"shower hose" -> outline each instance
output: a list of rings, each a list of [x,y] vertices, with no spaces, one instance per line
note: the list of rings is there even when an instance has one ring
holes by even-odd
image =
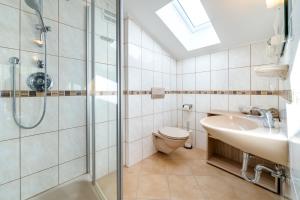
[[[15,122],[20,128],[27,129],[32,129],[40,125],[43,120],[45,116],[46,111],[47,99],[47,91],[48,93],[47,86],[47,32],[42,16],[40,12],[37,12],[41,20],[43,35],[44,33],[44,71],[45,75],[44,86],[44,91],[43,110],[42,115],[40,118],[34,125],[28,126],[23,125],[17,118],[17,111],[16,106],[17,108],[16,101],[16,90],[15,77],[16,65],[19,64],[19,59],[17,58],[11,58],[14,59],[9,61],[12,63],[13,69],[13,78],[12,82],[13,88],[13,118]]]

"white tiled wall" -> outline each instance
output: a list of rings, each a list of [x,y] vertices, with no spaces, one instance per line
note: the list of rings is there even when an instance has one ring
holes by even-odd
[[[265,78],[257,76],[252,67],[276,62],[266,55],[266,42],[260,42],[210,54],[179,61],[177,63],[177,90],[220,90],[224,91],[233,90],[278,90],[279,79],[275,78]],[[221,94],[198,94],[194,95],[188,94],[177,94],[178,112],[178,127],[186,127],[186,122],[190,120],[190,126],[195,135],[194,140],[194,146],[199,148],[206,149],[206,135],[205,131],[200,124],[200,120],[205,117],[207,112],[214,110],[233,111],[239,111],[240,106],[256,106],[264,108],[269,108],[271,107],[278,108],[279,100],[278,96],[235,95]],[[193,104],[193,112],[189,114],[181,111],[181,105],[187,103]]]
[[[159,44],[137,25],[134,21],[127,19],[125,22],[125,57],[126,79],[127,79],[126,88],[129,91],[150,91],[152,87],[162,87],[168,90],[176,90],[176,61],[165,52]],[[125,138],[126,148],[126,165],[130,166],[151,155],[156,152],[153,142],[152,132],[163,126],[177,126],[176,95],[172,94],[167,94],[164,99],[157,99],[153,100],[150,95],[127,95],[126,100],[126,134]]]
[[[0,174],[0,199],[15,200],[25,199],[34,195],[86,173],[86,149],[85,145],[86,129],[85,107],[86,97],[48,97],[46,115],[42,123],[37,128],[28,130],[18,128],[12,118],[12,98],[4,98],[0,99]],[[85,14],[86,0],[44,0],[44,9],[45,24],[51,26],[51,30],[48,34],[48,72],[54,81],[53,90],[86,90],[85,69],[86,58],[85,53]],[[38,38],[39,34],[34,27],[38,22],[38,18],[33,10],[26,5],[24,0],[0,0],[0,72],[1,76],[0,85],[0,90],[12,90],[11,84],[12,78],[11,67],[8,62],[9,57],[15,56],[20,58],[21,63],[17,68],[17,84],[17,88],[24,90],[29,90],[25,80],[32,73],[44,70],[36,67],[33,57],[43,58],[43,49],[36,46],[32,41]],[[18,111],[22,124],[29,125],[36,123],[42,113],[43,98],[37,97],[25,97],[18,100]]]

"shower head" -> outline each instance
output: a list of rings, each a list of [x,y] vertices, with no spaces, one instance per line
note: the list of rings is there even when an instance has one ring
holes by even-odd
[[[40,13],[41,13],[41,6],[42,8],[41,0],[25,0],[26,4],[31,8]]]

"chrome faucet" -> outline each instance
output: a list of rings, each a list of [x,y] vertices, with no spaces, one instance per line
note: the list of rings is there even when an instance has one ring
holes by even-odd
[[[259,113],[260,114],[259,119],[260,117],[263,121],[263,123],[264,127],[269,128],[275,128],[275,121],[271,112],[271,111],[263,109],[257,108],[252,108],[251,111],[255,111]]]

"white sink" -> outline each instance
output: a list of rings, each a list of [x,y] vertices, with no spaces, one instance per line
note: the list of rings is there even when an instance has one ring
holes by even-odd
[[[280,131],[280,129],[273,129],[265,128],[259,123],[253,120],[243,117],[234,116],[226,115],[221,115],[219,116],[215,116],[209,117],[202,119],[200,123],[207,131],[210,136],[239,149],[243,151],[260,157],[273,162],[276,163],[287,166],[288,164],[288,140],[286,134]]]

